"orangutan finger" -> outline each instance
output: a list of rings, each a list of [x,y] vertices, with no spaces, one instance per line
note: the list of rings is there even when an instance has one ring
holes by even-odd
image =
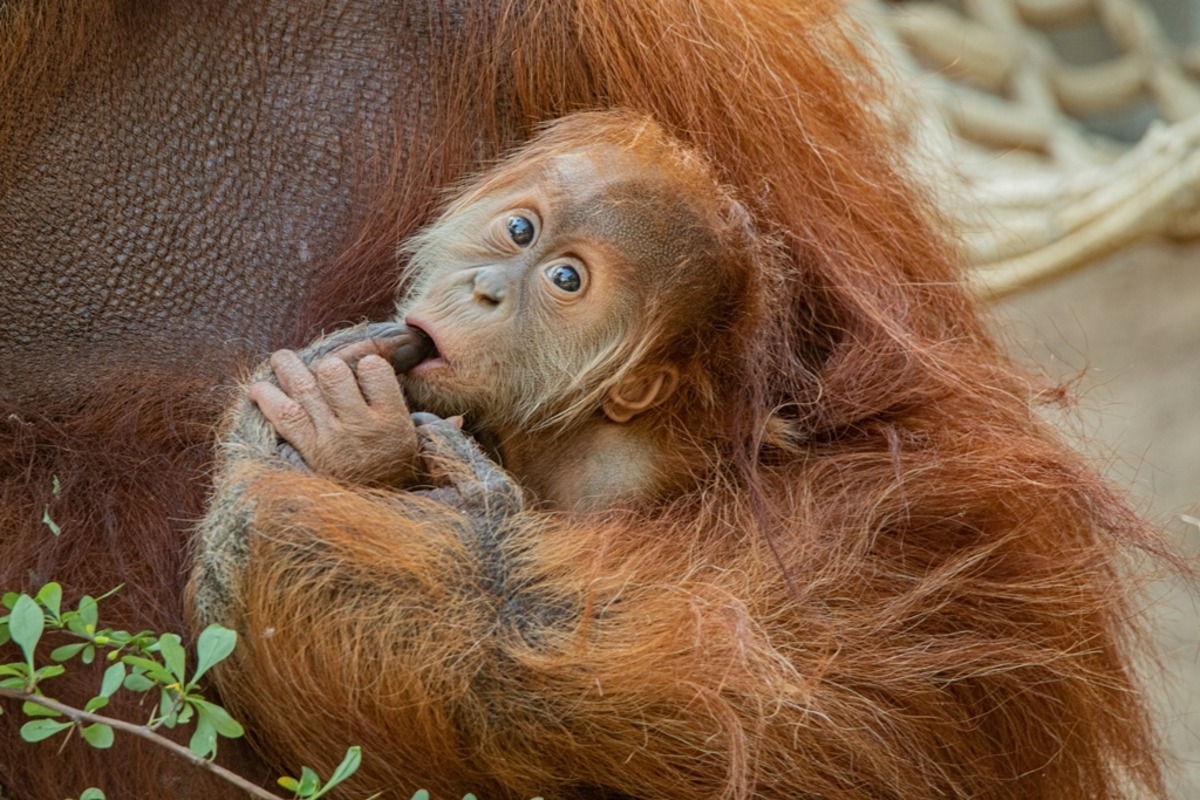
[[[258,382],[251,385],[248,391],[248,397],[255,404],[280,437],[289,443],[304,457],[311,453],[317,437],[317,431],[306,410],[277,386],[266,382]]]
[[[357,367],[358,384],[367,403],[371,409],[388,418],[402,417],[407,420],[409,416],[408,406],[393,368],[385,359],[377,355],[367,355],[362,358]]]
[[[328,356],[315,363],[313,372],[324,402],[336,417],[343,420],[365,417],[367,411],[367,404],[354,373],[346,362],[335,356]],[[318,419],[318,428],[325,428]]]
[[[291,350],[279,350],[272,354],[270,362],[283,393],[299,404],[308,415],[313,425],[319,429],[327,429],[333,424],[335,417],[324,397],[316,377],[308,366]]]

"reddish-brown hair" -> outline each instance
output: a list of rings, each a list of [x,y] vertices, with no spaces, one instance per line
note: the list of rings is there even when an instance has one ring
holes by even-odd
[[[1127,545],[1153,545],[1151,534],[1114,493],[1040,421],[1032,407],[1041,389],[1013,366],[984,331],[976,303],[958,282],[959,258],[927,200],[903,172],[902,133],[876,114],[887,99],[849,25],[830,2],[738,4],[673,0],[651,4],[580,0],[567,12],[549,3],[504,4],[463,50],[461,86],[482,87],[480,104],[445,112],[483,132],[486,155],[531,132],[543,116],[614,104],[653,116],[669,133],[703,153],[786,251],[772,276],[772,334],[760,362],[736,377],[750,429],[761,432],[750,455],[758,490],[719,484],[687,497],[655,519],[530,539],[530,553],[564,570],[561,591],[582,572],[598,576],[586,605],[609,608],[617,590],[599,578],[621,585],[621,608],[638,614],[628,636],[650,635],[642,654],[590,665],[605,688],[647,686],[663,653],[691,642],[680,672],[690,687],[721,686],[692,717],[667,701],[661,713],[598,700],[589,721],[644,713],[682,738],[689,725],[714,725],[708,763],[679,769],[689,754],[666,749],[610,762],[616,747],[578,761],[532,719],[486,758],[486,773],[513,791],[547,791],[563,779],[622,783],[647,795],[877,797],[982,796],[1085,798],[1126,796],[1133,786],[1162,795],[1158,748],[1132,669],[1137,628],[1119,555]],[[323,505],[317,531],[354,529],[337,542],[364,542],[390,515],[363,497]],[[310,613],[313,597],[269,595],[269,587],[299,565],[285,558],[263,568],[249,604],[263,620]],[[312,478],[261,486],[264,497],[329,496]],[[351,687],[366,679],[332,663],[315,672],[312,663],[287,675],[337,675],[323,683]],[[269,730],[282,732],[286,722],[249,698]],[[691,621],[677,617],[679,592],[692,592]],[[360,704],[366,730],[390,724]],[[381,766],[375,781],[387,786],[403,776]],[[744,631],[742,636],[707,636],[707,628]],[[561,759],[562,774],[546,771],[551,752]],[[631,575],[682,582],[640,585]],[[766,671],[748,673],[729,666],[748,662]],[[733,642],[741,651],[706,651]],[[305,746],[290,736],[286,753]]]
[[[423,672],[392,673],[410,652],[387,636],[413,627],[380,602],[355,609],[321,606],[349,586],[377,587],[389,564],[421,556],[394,552],[382,531],[396,519],[379,497],[340,493],[315,477],[262,481],[263,510],[292,542],[256,566],[246,603],[256,620],[291,619],[266,646],[266,630],[251,628],[224,691],[279,761],[327,766],[336,744],[364,743],[366,783],[414,785],[423,768],[434,785],[550,793],[570,783],[614,785],[648,796],[997,797],[1109,798],[1164,793],[1158,747],[1132,667],[1138,623],[1120,554],[1154,539],[1123,502],[1040,422],[1029,406],[1040,390],[1010,364],[984,332],[975,303],[959,285],[957,252],[901,166],[902,131],[876,113],[888,98],[838,3],[705,0],[500,0],[436,19],[424,107],[397,109],[397,139],[342,258],[310,290],[291,339],[299,343],[330,323],[391,307],[394,246],[430,219],[440,187],[529,137],[542,122],[571,112],[619,106],[645,114],[704,155],[781,247],[765,358],[742,374],[750,429],[769,433],[783,419],[788,437],[761,436],[751,455],[760,489],[749,497],[725,485],[686,498],[650,524],[559,522],[554,536],[536,536],[545,519],[521,530],[550,599],[593,577],[584,607],[610,610],[606,618],[584,616],[576,650],[521,652],[521,664],[592,681],[606,692],[583,695],[575,683],[537,685],[538,703],[470,648],[452,658],[428,639],[416,643],[433,657]],[[57,429],[33,434],[18,426],[3,442],[7,474],[0,524],[20,532],[6,558],[81,587],[129,579],[128,619],[179,620],[180,517],[199,510],[197,429],[213,419],[207,368],[199,359],[191,383],[175,374],[128,381],[84,405],[64,402]],[[0,77],[29,103],[42,86],[60,86],[78,55],[54,62],[60,21],[73,51],[89,42],[82,3],[70,14],[35,19],[24,4],[5,41],[34,41],[0,62]],[[460,696],[470,677],[447,664],[467,665],[511,692],[504,737],[488,737],[495,708],[420,705],[419,728],[405,727],[395,712],[410,698]],[[60,522],[86,544],[66,552],[44,545],[35,525],[54,473],[73,495],[59,506]],[[321,550],[349,583],[312,583],[313,529],[322,533]],[[295,497],[331,497],[302,531],[285,524]],[[162,770],[149,755],[128,773],[128,782],[151,787]],[[612,625],[645,649],[605,659]],[[62,774],[115,769],[107,760],[81,755]],[[14,765],[23,792],[57,786]],[[436,582],[441,556],[428,558],[414,575]],[[569,657],[582,651],[593,674],[571,674]],[[469,757],[450,722],[476,734]],[[295,725],[299,717],[324,734],[318,743]],[[21,747],[6,722],[5,752]],[[709,747],[674,749],[699,736]],[[30,63],[54,67],[27,76]]]

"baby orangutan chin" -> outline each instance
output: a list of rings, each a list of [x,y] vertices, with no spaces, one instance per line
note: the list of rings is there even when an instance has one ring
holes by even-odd
[[[315,472],[344,480],[397,487],[418,485],[417,438],[404,395],[417,410],[462,416],[531,497],[549,507],[580,511],[661,498],[702,477],[710,460],[726,457],[719,440],[728,436],[733,395],[718,385],[721,378],[738,374],[757,307],[754,260],[765,250],[744,209],[718,186],[702,159],[672,141],[649,121],[586,116],[566,121],[454,200],[438,221],[409,244],[411,292],[396,315],[411,330],[368,327],[372,340],[342,348],[309,366],[293,352],[280,350],[270,361],[280,384],[256,382],[249,393],[264,415]],[[402,392],[392,367],[405,374]]]
[[[639,116],[616,112],[570,116],[464,188],[437,222],[411,242],[408,281],[397,321],[337,332],[297,353],[279,352],[228,414],[208,513],[200,524],[188,601],[195,629],[216,621],[239,630],[239,647],[214,671],[223,702],[246,721],[259,749],[282,768],[303,762],[327,774],[345,746],[362,744],[365,757],[350,794],[408,797],[421,786],[439,797],[670,798],[1106,798],[1159,780],[1127,645],[1134,623],[1115,556],[1119,541],[1147,541],[1141,523],[1030,409],[1030,385],[989,339],[936,234],[915,212],[903,225],[883,194],[875,216],[810,182],[811,194],[764,179],[754,218],[775,220],[765,236],[715,177],[719,168]],[[462,415],[482,447],[446,419],[410,417],[409,404],[423,414]]]

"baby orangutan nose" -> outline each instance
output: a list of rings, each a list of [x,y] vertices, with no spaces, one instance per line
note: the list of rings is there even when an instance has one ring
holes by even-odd
[[[501,304],[506,297],[507,291],[505,275],[501,269],[494,267],[482,267],[474,274],[472,298],[486,308],[492,308]]]

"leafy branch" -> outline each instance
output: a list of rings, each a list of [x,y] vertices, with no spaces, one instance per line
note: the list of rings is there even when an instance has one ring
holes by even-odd
[[[216,774],[255,797],[278,800],[278,796],[263,790],[253,783],[205,758],[198,756],[189,749],[155,732],[146,726],[81,710],[47,697],[8,689],[0,689],[0,696],[26,701],[25,712],[28,716],[37,716],[44,712],[30,711],[28,704],[36,704],[51,712],[53,716],[63,716],[73,721],[74,725],[84,731],[109,729],[111,745],[111,730],[118,730],[150,741],[189,761],[193,765]],[[36,741],[46,738],[71,725],[48,719],[40,719],[27,723],[22,728],[22,737],[29,741]],[[84,732],[84,738],[95,747],[109,746],[97,742],[98,736],[93,734],[91,738]],[[88,729],[82,727],[84,723],[91,723]]]
[[[0,597],[0,605],[10,613],[0,616],[0,647],[12,642],[20,648],[24,660],[0,664],[0,697],[21,701],[23,714],[31,720],[20,727],[21,738],[32,743],[77,730],[88,745],[98,749],[111,748],[117,731],[154,743],[199,768],[216,775],[256,798],[282,800],[277,796],[214,762],[219,738],[241,738],[245,729],[222,707],[202,697],[199,680],[235,650],[237,633],[214,623],[200,633],[196,643],[196,665],[189,679],[186,670],[187,656],[179,634],[99,629],[99,603],[121,589],[120,585],[97,598],[84,595],[74,609],[63,610],[61,585],[50,581],[34,595],[9,592]],[[99,693],[79,709],[43,694],[42,684],[67,672],[64,664],[76,658],[87,666],[100,654],[111,663],[102,676]],[[296,800],[317,800],[352,776],[362,764],[361,747],[352,746],[326,782],[305,765],[299,778],[283,776],[276,782]],[[139,724],[97,713],[119,689],[137,693],[159,690],[159,702],[147,723]],[[38,667],[35,651],[47,629],[78,640],[58,647],[49,652],[50,664]],[[189,724],[194,719],[197,725],[187,748],[157,732],[161,729]],[[106,800],[103,791],[88,787],[79,796],[79,800]],[[46,506],[42,520],[56,537],[61,533]],[[420,789],[411,800],[429,800],[428,791]],[[61,488],[55,476],[52,495],[57,498]],[[462,800],[476,800],[470,793]]]
[[[85,595],[74,609],[62,610],[62,587],[53,582],[45,584],[35,595],[6,593],[0,601],[9,614],[0,617],[0,645],[15,642],[25,659],[0,665],[0,697],[22,701],[22,712],[31,719],[20,728],[21,738],[32,743],[77,730],[88,745],[102,750],[112,746],[116,730],[150,741],[235,785],[253,797],[280,800],[277,796],[213,762],[219,737],[241,738],[244,729],[224,708],[202,697],[199,680],[216,664],[228,657],[236,646],[237,633],[218,625],[209,625],[196,640],[196,665],[189,678],[186,667],[187,657],[180,636],[174,633],[130,632],[98,628],[98,599]],[[110,665],[103,674],[99,693],[79,709],[44,695],[42,684],[65,673],[64,663],[76,659],[90,665],[101,652]],[[296,799],[315,800],[354,774],[361,762],[361,749],[353,746],[327,782],[304,766],[300,778],[282,777],[278,783]],[[141,725],[97,713],[121,689],[139,694],[158,690],[159,701],[147,722]],[[47,628],[80,640],[53,649],[48,656],[53,663],[38,666],[35,651]],[[186,748],[157,731],[195,722],[195,730]],[[88,788],[81,797],[103,798],[101,791]]]

